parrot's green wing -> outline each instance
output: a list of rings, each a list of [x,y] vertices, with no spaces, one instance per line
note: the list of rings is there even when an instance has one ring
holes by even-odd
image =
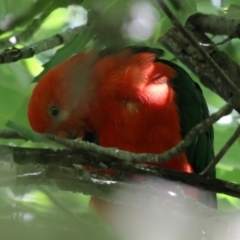
[[[190,76],[186,73],[184,69],[173,63],[165,60],[160,61],[172,67],[176,71],[177,75],[171,82],[177,96],[177,103],[180,116],[180,123],[183,137],[195,126],[200,123],[209,116],[207,105],[200,88],[198,84],[193,81]],[[199,173],[205,169],[206,167],[214,157],[213,142],[214,135],[213,132],[213,126],[205,132],[197,136],[190,146],[187,148],[186,152],[189,160],[195,172]],[[215,176],[214,171],[210,175]]]
[[[180,122],[182,133],[183,138],[193,127],[200,123],[209,116],[208,108],[201,89],[197,83],[193,81],[184,69],[177,65],[173,63],[166,60],[159,59],[158,61],[160,61],[166,64],[171,67],[176,71],[177,75],[173,80],[172,78],[171,84],[176,93],[176,100],[180,116]],[[186,153],[189,161],[193,168],[195,173],[199,173],[203,171],[208,165],[214,157],[214,151],[213,142],[214,136],[213,127],[211,127],[203,133],[197,136],[190,146],[186,149]],[[202,199],[204,203],[213,207],[216,207],[216,198],[215,194],[203,193]],[[214,169],[209,175],[211,177],[216,177],[216,173]]]

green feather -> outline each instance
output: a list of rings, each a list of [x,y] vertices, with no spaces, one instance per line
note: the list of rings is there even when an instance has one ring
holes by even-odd
[[[197,83],[193,81],[183,68],[171,62],[164,60],[159,60],[162,62],[173,68],[176,71],[177,75],[173,80],[172,78],[171,84],[176,93],[176,101],[178,108],[180,116],[180,124],[183,138],[193,127],[200,123],[209,116],[208,108],[201,89]],[[187,148],[186,152],[188,159],[196,173],[202,172],[214,157],[213,144],[213,140],[214,136],[213,131],[213,126],[205,132],[197,136],[190,146]],[[214,171],[210,174],[215,177]]]
[[[184,138],[189,131],[195,126],[200,123],[209,116],[208,108],[201,89],[199,85],[191,79],[191,78],[184,69],[177,65],[171,62],[166,60],[159,59],[157,60],[171,67],[175,70],[177,74],[175,78],[171,80],[171,84],[176,93],[176,101],[180,117],[180,122],[182,137]],[[186,149],[186,153],[189,161],[194,170],[195,173],[199,173],[203,171],[208,165],[212,160],[214,156],[214,149],[213,144],[214,136],[213,127],[211,127],[203,133],[197,136],[190,146]],[[204,203],[212,207],[216,207],[216,195],[208,192],[203,192],[200,197]],[[216,172],[214,169],[209,175],[209,177],[216,177]]]

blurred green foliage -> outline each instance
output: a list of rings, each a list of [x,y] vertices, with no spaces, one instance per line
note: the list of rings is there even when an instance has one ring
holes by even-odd
[[[0,65],[0,129],[6,128],[6,123],[10,120],[29,129],[27,118],[27,104],[34,86],[33,79],[43,71],[43,63],[46,71],[59,62],[76,52],[80,51],[86,47],[90,48],[93,44],[90,40],[97,36],[100,41],[98,47],[102,44],[114,44],[116,37],[129,44],[158,46],[155,40],[172,26],[169,21],[158,8],[156,3],[152,2],[159,19],[149,37],[143,40],[137,40],[119,30],[120,26],[127,16],[124,6],[128,6],[130,1],[106,1],[99,1],[99,5],[94,5],[92,0],[85,0],[83,6],[90,11],[89,18],[94,23],[92,30],[83,31],[84,38],[78,36],[72,41],[72,45],[47,51],[27,60],[23,60],[15,63]],[[62,192],[54,188],[48,188],[33,186],[19,188],[0,188],[0,232],[4,229],[6,234],[8,229],[5,225],[3,219],[11,221],[16,230],[12,237],[0,239],[17,239],[17,234],[21,234],[22,222],[27,224],[32,223],[35,227],[34,232],[39,233],[44,224],[58,231],[58,238],[46,232],[45,239],[66,239],[63,234],[64,230],[60,226],[65,227],[65,232],[70,239],[76,239],[78,235],[84,228],[79,224],[80,228],[71,224],[77,219],[87,218],[93,219],[87,205],[89,197],[79,194],[67,192]],[[62,32],[67,28],[83,24],[86,20],[86,11],[76,6],[65,7],[60,3],[58,8],[55,0],[54,10],[45,20],[34,34],[24,42],[19,42],[16,47],[21,47]],[[219,1],[198,0],[186,0],[180,5],[185,7],[176,13],[179,18],[184,23],[188,16],[198,11],[223,15],[227,13],[228,17],[239,11],[240,5],[238,0]],[[217,177],[223,179],[237,183],[240,183],[239,141],[234,145],[219,164],[217,168]],[[0,29],[7,22],[8,17],[21,15],[33,7],[36,1],[30,0],[20,0],[17,5],[15,0],[1,0],[0,5]],[[215,124],[215,149],[217,153],[236,128],[238,121],[233,113]],[[211,112],[215,111],[221,107],[224,101],[210,90],[202,87]],[[224,51],[239,63],[239,43],[235,40],[231,40],[220,47]],[[239,207],[239,200],[223,195],[219,195],[219,209],[224,210],[231,210]],[[36,146],[36,144],[29,141],[13,140],[0,140],[0,144],[24,146]],[[27,18],[20,26],[13,30],[8,31],[1,37],[11,36],[22,31],[31,22],[32,18]],[[104,30],[105,27],[111,25],[116,12],[119,17],[107,34]],[[98,25],[99,14],[104,10],[107,16],[101,17]],[[37,1],[43,9],[47,1]],[[35,235],[34,239],[44,239],[44,235],[39,237]],[[231,3],[237,6],[231,6],[231,11],[227,11]],[[216,41],[220,41],[223,37],[218,37]],[[52,62],[45,64],[52,57]],[[56,49],[59,54],[54,57]],[[47,147],[46,143],[39,145]],[[76,219],[71,219],[72,214]],[[48,4],[54,2],[48,0]],[[42,12],[36,12],[39,16]],[[173,56],[169,54],[169,59]],[[28,239],[32,239],[29,234]],[[70,3],[75,1],[67,1]],[[192,76],[196,81],[196,77]]]

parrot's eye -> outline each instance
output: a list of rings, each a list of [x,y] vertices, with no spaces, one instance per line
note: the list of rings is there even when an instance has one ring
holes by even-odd
[[[57,117],[59,115],[60,111],[60,109],[56,106],[53,105],[49,107],[49,112],[52,117]]]

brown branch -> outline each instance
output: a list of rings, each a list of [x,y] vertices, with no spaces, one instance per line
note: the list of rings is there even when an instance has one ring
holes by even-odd
[[[205,170],[200,173],[200,175],[206,175],[211,172],[214,168],[219,162],[225,154],[234,143],[240,136],[240,126],[238,126],[238,127],[234,133],[226,143],[223,147],[214,158],[211,162],[206,168]]]
[[[225,73],[218,65],[211,56],[207,53],[203,47],[201,47],[194,37],[179,21],[175,16],[170,10],[168,6],[165,4],[164,0],[158,0],[159,3],[163,10],[172,22],[182,33],[191,43],[202,55],[202,56],[205,60],[219,76],[224,83],[234,95],[240,97],[240,91],[237,86],[233,83]]]
[[[208,63],[189,41],[177,28],[173,28],[168,31],[165,36],[159,39],[159,42],[162,44],[197,75],[202,83],[207,87],[216,93],[224,99],[228,101],[232,94],[231,92],[221,80],[217,72],[213,71],[212,67]],[[239,77],[240,73],[240,69],[239,65],[234,62],[229,56],[219,50],[204,33],[201,32],[194,28],[191,24],[187,23],[187,27],[199,42],[210,43],[209,47],[204,48],[208,53],[235,83],[238,86],[240,86],[240,81]],[[240,107],[236,107],[236,111],[240,112]]]
[[[210,33],[214,35],[225,35],[230,37],[231,38],[240,38],[240,19],[232,19],[221,16],[210,14],[197,13],[189,17],[188,21],[192,23],[199,31]]]

